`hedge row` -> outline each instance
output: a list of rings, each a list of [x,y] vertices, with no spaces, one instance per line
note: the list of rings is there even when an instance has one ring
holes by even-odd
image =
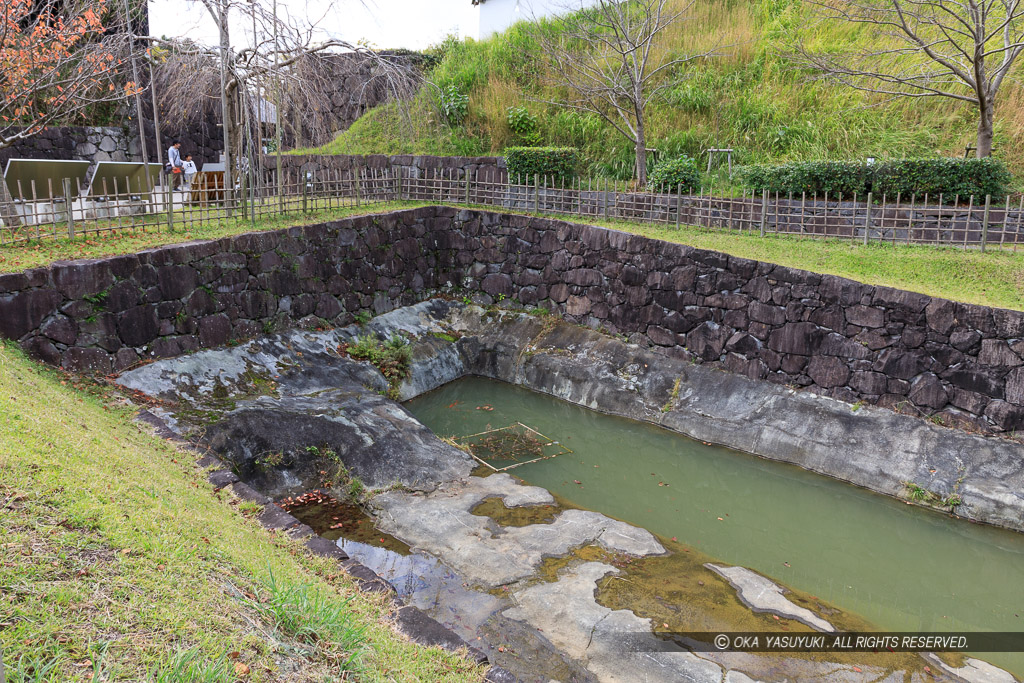
[[[753,165],[739,168],[740,181],[752,189],[787,195],[813,194],[851,197],[856,194],[862,197],[871,191],[876,197],[901,195],[905,197],[930,195],[936,202],[941,194],[944,201],[954,201],[957,195],[961,197],[992,195],[993,199],[1001,199],[1009,193],[1012,176],[1003,163],[995,159],[930,158],[889,160],[869,166],[863,162],[829,161],[797,162],[779,165]]]
[[[676,192],[680,187],[685,191],[690,191],[699,186],[701,177],[701,172],[695,159],[687,156],[683,156],[663,161],[657,164],[648,177],[648,190],[657,191]]]
[[[548,147],[508,147],[504,151],[508,174],[511,179],[523,182],[532,182],[537,175],[544,183],[553,181],[557,184],[574,179],[581,164],[582,158],[578,149],[569,147],[564,148]]]

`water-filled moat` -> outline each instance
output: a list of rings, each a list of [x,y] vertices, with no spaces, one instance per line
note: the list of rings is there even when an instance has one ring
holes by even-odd
[[[460,437],[520,422],[567,446],[573,452],[524,464],[509,471],[528,483],[548,489],[569,503],[629,522],[720,561],[752,568],[782,583],[861,616],[876,628],[893,631],[1012,631],[1024,629],[1024,536],[1010,531],[967,523],[793,467],[695,441],[653,426],[599,413],[503,382],[473,377],[459,380],[410,401],[407,406],[419,420],[440,435]],[[988,658],[1024,672],[1024,656],[1004,654]]]
[[[289,332],[147,365],[123,374],[119,382],[159,399],[150,408],[169,428],[216,453],[230,471],[218,473],[218,487],[240,482],[277,503],[263,511],[286,533],[344,551],[352,576],[387,579],[407,606],[459,638],[523,680],[607,681],[896,680],[1009,681],[1009,674],[971,656],[904,653],[789,653],[705,652],[665,646],[670,633],[685,631],[821,632],[874,630],[945,631],[1021,630],[1024,538],[1016,532],[969,523],[967,517],[1020,528],[1019,445],[940,428],[923,420],[816,396],[706,368],[546,316],[433,299],[344,329]],[[408,349],[408,376],[397,379],[347,351],[375,340]],[[958,518],[896,498],[910,495],[907,481],[937,497],[959,496]],[[982,658],[1014,672],[1024,671],[1020,654],[986,654]]]

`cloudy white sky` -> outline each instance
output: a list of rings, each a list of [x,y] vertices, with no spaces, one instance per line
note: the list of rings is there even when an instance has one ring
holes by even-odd
[[[335,0],[278,0],[280,11],[287,11],[304,22],[316,23],[325,35],[351,42],[366,40],[374,47],[421,49],[440,41],[449,34],[457,33],[461,36],[476,36],[478,24],[477,9],[473,7],[470,0]],[[199,42],[214,43],[217,39],[216,29],[201,5],[193,0],[150,0],[150,30],[155,35],[170,36],[188,36]]]

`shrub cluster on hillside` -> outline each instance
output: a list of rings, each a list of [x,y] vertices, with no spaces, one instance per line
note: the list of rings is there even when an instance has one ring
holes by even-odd
[[[560,148],[552,147],[508,147],[504,151],[509,177],[518,182],[532,183],[536,178],[542,182],[552,182],[559,184],[575,179],[582,160],[578,149],[569,147]]]
[[[674,192],[681,188],[684,191],[689,191],[699,186],[701,179],[701,172],[696,160],[687,156],[682,156],[674,159],[669,159],[658,163],[648,176],[648,189],[652,191]]]
[[[996,159],[927,158],[887,160],[870,165],[862,161],[813,161],[771,165],[753,165],[741,167],[738,172],[741,182],[750,189],[785,195],[812,194],[851,197],[872,192],[876,198],[902,196],[907,197],[928,195],[937,201],[941,195],[944,201],[953,201],[958,197],[991,195],[993,199],[1003,199],[1011,190],[1012,175],[1003,163]]]

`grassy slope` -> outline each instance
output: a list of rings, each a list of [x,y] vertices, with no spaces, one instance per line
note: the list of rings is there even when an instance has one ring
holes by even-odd
[[[299,546],[247,519],[256,510],[212,491],[190,453],[182,452],[131,421],[133,410],[109,391],[76,385],[73,379],[32,363],[10,345],[0,344],[0,639],[8,680],[155,680],[161,670],[166,681],[337,680],[346,659],[355,652],[363,680],[480,680],[480,670],[454,655],[409,644],[387,626],[386,608],[380,598],[359,594],[334,562],[310,558]],[[301,635],[287,624],[292,617],[317,627],[317,635]],[[363,634],[364,645],[344,643],[352,633]]]
[[[879,39],[877,32],[810,20],[806,7],[797,0],[714,0],[692,6],[690,19],[666,31],[658,48],[665,53],[698,53],[717,47],[721,56],[691,63],[679,74],[683,81],[649,109],[650,146],[669,154],[699,155],[707,147],[734,147],[740,161],[777,161],[794,159],[945,154],[960,156],[966,142],[973,142],[976,121],[969,106],[942,99],[891,101],[812,81],[785,56],[793,33],[799,33],[811,46],[830,50],[838,46],[873,47]],[[488,40],[445,43],[442,61],[429,77],[439,85],[454,83],[471,96],[468,121],[454,130],[438,123],[424,92],[413,105],[411,117],[400,116],[394,104],[374,109],[320,151],[328,153],[406,153],[473,154],[497,152],[515,141],[504,115],[509,106],[525,106],[539,117],[544,143],[577,145],[585,150],[594,172],[618,178],[628,178],[633,158],[629,144],[596,117],[565,111],[530,99],[545,92],[543,71],[532,58],[531,38],[521,25]],[[998,106],[996,152],[1020,175],[1024,170],[1024,90],[1016,83],[1006,83]],[[672,0],[681,7],[686,0]]]

